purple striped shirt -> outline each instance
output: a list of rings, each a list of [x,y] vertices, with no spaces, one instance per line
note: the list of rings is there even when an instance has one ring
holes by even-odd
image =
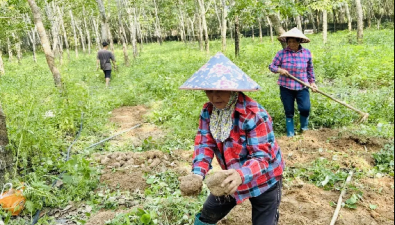
[[[315,83],[315,77],[312,56],[310,51],[302,47],[297,52],[293,52],[289,47],[278,52],[269,68],[273,73],[278,73],[279,68],[285,69],[292,75],[301,80],[307,83]],[[293,90],[301,90],[305,87],[303,85],[285,76],[281,75],[278,81],[279,85],[288,89]]]

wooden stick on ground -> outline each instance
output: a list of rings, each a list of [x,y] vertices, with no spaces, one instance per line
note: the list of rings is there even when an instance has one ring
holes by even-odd
[[[361,123],[367,120],[369,116],[369,114],[358,109],[348,104],[333,97],[328,94],[325,93],[319,90],[315,90],[319,93],[327,97],[336,102],[345,106],[350,109],[355,111],[359,113],[361,116],[360,121],[359,119],[358,123]],[[291,75],[289,75],[287,76],[294,80],[309,88],[313,90],[314,89],[310,84],[306,83],[299,79]]]
[[[340,212],[341,208],[342,208],[343,198],[345,195],[347,191],[347,185],[351,182],[352,178],[352,177],[354,173],[353,171],[350,171],[349,175],[344,186],[338,201],[336,210],[333,217],[331,222],[330,225],[335,225],[336,222]]]

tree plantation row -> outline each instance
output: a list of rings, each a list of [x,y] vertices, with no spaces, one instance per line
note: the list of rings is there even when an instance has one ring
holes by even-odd
[[[114,42],[124,45],[124,64],[129,65],[128,45],[132,46],[134,58],[138,57],[139,51],[143,50],[143,42],[156,42],[161,43],[165,40],[177,40],[187,42],[198,41],[201,50],[209,52],[210,48],[210,39],[221,36],[223,52],[226,48],[227,37],[234,38],[239,44],[240,33],[248,31],[255,39],[255,31],[259,32],[260,40],[264,34],[263,29],[267,30],[270,35],[280,34],[296,25],[300,29],[312,29],[316,32],[323,32],[323,43],[327,42],[328,23],[332,23],[335,31],[340,24],[346,24],[351,31],[358,23],[358,40],[362,41],[364,24],[370,28],[374,22],[379,30],[383,18],[393,21],[394,11],[394,2],[390,0],[369,0],[361,2],[361,0],[284,0],[280,1],[254,0],[95,0],[82,1],[78,0],[69,1],[61,0],[48,1],[38,0],[25,1],[15,0],[0,0],[0,55],[8,53],[8,60],[13,61],[15,56],[20,63],[23,52],[32,51],[35,62],[37,44],[49,45],[52,53],[59,58],[60,64],[63,63],[63,51],[70,57],[70,50],[77,58],[80,50],[91,53],[93,49],[98,49],[102,40],[107,40],[110,44],[110,49],[114,49]],[[44,30],[40,30],[35,19],[41,18]],[[0,74],[5,72],[0,58]],[[44,32],[48,40],[48,44],[43,40]],[[236,46],[236,56],[240,47]]]

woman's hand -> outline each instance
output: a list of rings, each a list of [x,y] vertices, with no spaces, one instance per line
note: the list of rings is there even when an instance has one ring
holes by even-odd
[[[279,68],[281,69],[278,70],[278,74],[279,73],[284,76],[289,77],[291,75],[287,70]]]
[[[312,91],[315,92],[319,91],[318,90],[318,86],[314,83],[311,83],[310,86],[312,87]]]
[[[223,182],[221,186],[227,189],[224,191],[229,195],[231,195],[235,193],[240,185],[242,184],[242,179],[240,175],[236,170],[232,169],[230,170],[224,171],[224,172],[227,176],[227,177]]]

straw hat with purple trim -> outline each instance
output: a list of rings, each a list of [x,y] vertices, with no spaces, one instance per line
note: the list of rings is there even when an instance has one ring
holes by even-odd
[[[222,53],[218,53],[213,57],[201,68],[190,78],[180,87],[180,89],[187,90],[210,90],[233,91],[241,91],[245,92],[252,91],[260,91],[260,86],[246,74]]]
[[[278,40],[282,42],[286,42],[286,38],[291,37],[296,38],[300,38],[302,40],[301,43],[309,43],[310,41],[310,39],[306,36],[297,28],[293,28],[279,37],[278,36]]]

